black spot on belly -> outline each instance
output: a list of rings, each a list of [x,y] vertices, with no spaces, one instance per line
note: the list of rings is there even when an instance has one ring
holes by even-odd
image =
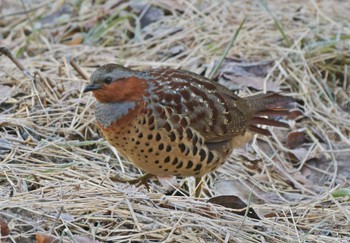
[[[164,159],[164,163],[169,163],[170,161],[170,156],[168,156]]]
[[[154,152],[153,151],[153,148],[149,148],[148,151],[150,153]]]
[[[150,140],[154,137],[153,136],[152,134],[148,134],[147,137],[148,140]]]
[[[208,157],[208,161],[207,162],[208,164],[212,162],[214,157],[213,153],[211,152],[209,152]]]
[[[187,165],[186,168],[186,169],[190,169],[193,165],[193,162],[190,160],[189,160]]]
[[[182,168],[183,164],[183,162],[181,162],[175,167],[178,169]]]
[[[192,130],[189,128],[186,129],[187,137],[190,139],[192,139],[193,135]]]
[[[159,160],[155,160],[155,164],[159,164]]]
[[[194,171],[200,171],[202,167],[202,164],[197,164],[195,168],[194,167]]]
[[[194,144],[195,146],[198,141],[198,136],[194,135],[192,140],[193,146]]]
[[[203,149],[201,149],[199,153],[200,157],[200,161],[204,161],[206,157],[206,151]]]
[[[178,162],[178,158],[175,157],[172,163],[174,165],[176,165]]]
[[[193,152],[192,150],[194,157],[196,155],[198,151],[198,147],[197,146],[193,146]]]
[[[171,146],[169,145],[167,145],[166,150],[166,152],[170,152],[171,150]]]
[[[181,142],[178,146],[181,152],[184,153],[185,149],[186,151],[186,146],[182,143]]]
[[[175,141],[176,140],[176,136],[174,132],[170,132],[169,135],[169,137],[171,141]]]
[[[141,134],[140,132],[138,135],[138,138],[142,138],[143,136],[142,132]],[[133,137],[133,139],[134,139],[134,138]]]
[[[158,145],[158,149],[160,150],[163,150],[164,149],[164,145],[165,144],[161,143]]]
[[[161,136],[158,132],[156,135],[156,141],[160,141],[161,140]]]

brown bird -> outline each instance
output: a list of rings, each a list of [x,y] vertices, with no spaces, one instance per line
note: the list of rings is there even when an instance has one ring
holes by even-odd
[[[146,182],[151,176],[194,176],[196,180],[196,196],[199,196],[201,177],[217,168],[224,163],[235,147],[239,147],[248,142],[254,133],[270,135],[269,131],[260,127],[260,125],[267,125],[281,127],[289,126],[270,117],[284,116],[289,113],[287,105],[293,102],[293,98],[273,93],[263,94],[242,98],[227,88],[209,79],[191,72],[164,68],[147,71],[137,71],[115,64],[106,64],[97,69],[91,76],[89,85],[85,88],[84,92],[92,91],[97,100],[96,109],[96,118],[99,126],[105,138],[122,156],[147,173],[142,177],[127,182],[133,183]]]

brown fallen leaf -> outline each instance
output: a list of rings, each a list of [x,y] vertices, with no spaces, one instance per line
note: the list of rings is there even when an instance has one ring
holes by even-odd
[[[270,69],[272,65],[272,61],[266,61],[251,63],[242,61],[242,60],[230,58],[226,58],[222,65],[220,72],[219,78],[219,82],[229,88],[236,90],[242,87],[249,87],[253,88],[257,90],[263,90],[265,85],[264,78]],[[278,83],[267,81],[266,86],[266,91],[271,91],[278,92],[280,88]]]
[[[287,201],[291,203],[299,202],[306,199],[306,196],[296,193],[286,192],[282,194],[274,191],[266,191],[256,186],[248,179],[238,179],[234,180],[227,180],[217,181],[214,185],[216,193],[224,195],[232,194],[237,195],[243,200],[248,201],[250,197],[252,203],[260,205],[266,203],[279,204],[284,203]],[[268,182],[267,178],[265,179],[260,176],[253,176],[253,178],[256,182],[254,183],[261,182],[262,184]],[[252,193],[251,198],[250,195],[251,191]]]
[[[210,198],[207,202],[214,204],[216,204],[229,208],[236,210],[238,210],[233,213],[244,216],[246,213],[247,204],[240,199],[239,197],[232,195],[220,195],[222,196],[218,196]],[[247,216],[248,217],[260,220],[260,218],[256,213],[253,208],[249,207],[248,209]]]
[[[306,161],[305,165],[302,169],[302,173],[306,175],[305,171],[309,171],[307,178],[315,185],[323,186],[325,185],[329,186],[329,183],[334,180],[334,184],[338,186],[349,187],[350,176],[349,157],[350,159],[349,145],[345,143],[340,143],[336,144],[332,144],[332,147],[329,147],[328,144],[321,144],[324,149],[333,151],[330,153],[322,153],[317,156],[313,156]],[[336,160],[333,160],[333,155]]]
[[[58,243],[60,242],[59,239],[52,235],[47,234],[42,232],[38,232],[37,231],[36,236],[37,243]]]
[[[9,235],[10,231],[9,227],[5,221],[1,219],[0,220],[0,239]]]
[[[73,35],[66,38],[61,41],[61,43],[67,45],[71,46],[78,45],[82,43],[83,43],[84,39],[84,34],[82,33],[74,33]]]
[[[298,147],[303,144],[306,140],[306,135],[304,131],[293,131],[288,133],[286,142],[286,146],[291,149],[294,149]]]
[[[285,117],[286,120],[295,120],[303,115],[303,112],[300,110],[297,109],[290,111],[289,114],[288,113]]]

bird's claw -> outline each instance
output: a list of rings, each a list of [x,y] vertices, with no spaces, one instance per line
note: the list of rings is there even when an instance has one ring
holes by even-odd
[[[142,176],[138,178],[129,180],[119,178],[115,177],[110,178],[114,181],[122,183],[128,183],[132,185],[136,185],[138,187],[144,184],[148,191],[149,190],[149,186],[148,181],[150,178],[154,177],[154,175],[149,173],[147,173]]]

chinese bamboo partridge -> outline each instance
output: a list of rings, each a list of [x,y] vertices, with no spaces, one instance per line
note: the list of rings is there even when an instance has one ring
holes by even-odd
[[[269,131],[258,126],[265,125],[289,127],[285,124],[268,117],[285,115],[289,112],[286,106],[294,99],[273,93],[263,94],[242,98],[227,88],[204,77],[191,72],[164,68],[147,71],[137,71],[115,64],[106,64],[97,69],[91,76],[89,84],[83,92],[92,91],[97,100],[96,109],[96,118],[99,126],[105,138],[122,155],[143,171],[148,172],[142,179],[147,179],[152,176],[195,176],[197,183],[203,175],[214,170],[219,166],[223,164],[234,148],[243,145],[251,138],[254,133],[269,135]]]

